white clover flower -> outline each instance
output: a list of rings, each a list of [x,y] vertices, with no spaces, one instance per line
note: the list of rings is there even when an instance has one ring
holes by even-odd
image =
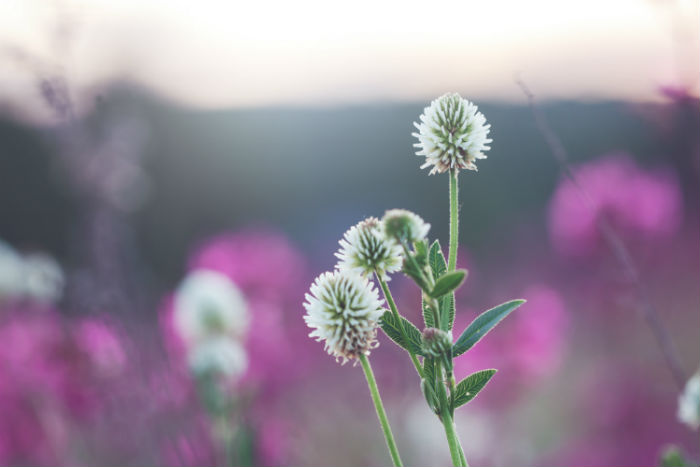
[[[382,219],[382,226],[383,232],[386,238],[392,238],[400,241],[415,242],[425,239],[430,228],[430,224],[425,223],[423,219],[416,214],[404,209],[393,209],[387,211]]]
[[[50,256],[40,253],[35,253],[24,256],[23,273],[25,281],[24,288],[25,295],[41,302],[48,303],[57,302],[62,296],[65,280],[63,271],[58,263]]]
[[[226,276],[220,273],[208,270],[197,270],[188,274],[175,293],[174,314],[174,324],[176,329],[188,344],[200,341],[216,335],[242,336],[247,329],[249,319],[246,304],[241,293],[234,283]]]
[[[418,133],[411,133],[420,141],[413,146],[419,149],[417,156],[426,156],[426,161],[420,168],[433,166],[429,174],[443,173],[451,169],[460,169],[477,170],[475,160],[487,158],[483,153],[491,147],[487,145],[493,141],[488,138],[490,127],[485,118],[476,105],[465,99],[456,93],[448,93],[432,101],[430,106],[426,107],[420,117],[420,124],[414,121],[414,126],[418,129]]]
[[[369,355],[371,349],[377,347],[376,336],[378,321],[384,311],[377,291],[365,277],[345,271],[324,272],[315,280],[306,296],[305,308],[307,313],[304,318],[308,326],[314,330],[308,335],[318,341],[325,340],[325,349],[329,354],[342,359],[343,363],[362,354]]]
[[[366,276],[370,276],[376,271],[382,279],[389,280],[388,273],[392,273],[400,270],[402,266],[402,250],[400,246],[394,239],[385,237],[382,233],[380,221],[373,216],[360,222],[346,231],[343,238],[339,241],[341,248],[335,255],[339,260],[337,269],[351,271]]]
[[[682,394],[679,396],[678,405],[677,417],[679,421],[685,424],[692,429],[697,430],[700,426],[700,373],[697,373],[689,379]]]
[[[214,374],[226,377],[229,380],[237,380],[246,370],[248,366],[248,360],[246,352],[242,345],[233,339],[226,336],[216,336],[197,344],[188,352],[188,364],[191,370],[195,375],[200,376],[210,374]]]

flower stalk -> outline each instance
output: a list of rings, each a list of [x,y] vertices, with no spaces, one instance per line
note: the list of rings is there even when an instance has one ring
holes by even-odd
[[[450,217],[450,228],[449,249],[447,271],[453,271],[456,269],[458,244],[459,224],[458,189],[458,169],[451,169],[449,176]]]
[[[400,467],[403,465],[393,436],[379,392],[373,372],[368,359],[363,353],[359,357],[368,385],[375,408],[392,460],[394,467]]]

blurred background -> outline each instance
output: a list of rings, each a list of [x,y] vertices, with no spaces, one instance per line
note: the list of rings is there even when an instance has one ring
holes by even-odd
[[[389,460],[360,367],[336,364],[308,334],[302,319],[304,295],[315,276],[334,266],[338,240],[350,225],[398,206],[415,211],[432,225],[429,237],[448,244],[448,177],[427,175],[413,149],[412,124],[433,98],[454,91],[477,103],[491,125],[492,149],[477,172],[461,173],[460,265],[471,272],[457,296],[457,334],[480,312],[506,300],[522,296],[529,301],[456,363],[456,377],[492,367],[500,370],[483,393],[455,415],[470,464],[488,466],[653,466],[668,446],[676,446],[694,466],[700,457],[697,405],[679,409],[679,395],[700,364],[700,39],[698,2],[681,0],[432,2],[210,1],[2,0],[0,8],[0,465],[385,465]],[[398,444],[407,465],[448,465],[450,455],[439,423],[427,408],[409,359],[383,335],[371,358]],[[195,355],[176,318],[178,307],[209,300],[228,311],[237,289],[247,304],[247,324]],[[420,327],[419,290],[399,274],[390,283],[402,313]]]

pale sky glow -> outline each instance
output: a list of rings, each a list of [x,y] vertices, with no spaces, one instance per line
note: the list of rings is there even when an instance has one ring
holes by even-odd
[[[654,101],[660,85],[683,85],[698,93],[699,17],[698,1],[607,0],[567,1],[558,0],[424,1],[372,1],[336,2],[325,0],[214,1],[170,0],[0,0],[0,48],[18,48],[66,70],[73,87],[90,91],[115,78],[129,79],[177,102],[208,108],[272,105],[329,105],[382,100],[424,100],[451,89],[477,99],[523,99],[512,77],[518,72],[540,96],[552,98],[611,98]],[[21,110],[35,106],[36,97],[25,67],[5,54],[1,56],[0,105]],[[58,41],[53,38],[61,17],[68,19],[70,39]]]

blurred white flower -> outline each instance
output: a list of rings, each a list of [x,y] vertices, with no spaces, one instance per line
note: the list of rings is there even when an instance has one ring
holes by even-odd
[[[700,426],[700,372],[692,376],[688,381],[683,392],[679,397],[678,402],[678,406],[677,417],[679,421],[687,425],[692,429],[697,430]]]
[[[425,223],[423,219],[415,213],[402,209],[387,210],[382,220],[383,233],[386,237],[408,242],[416,242],[425,239],[430,229],[430,224]]]
[[[223,376],[230,380],[236,380],[246,371],[248,364],[248,359],[244,348],[239,342],[226,336],[216,336],[196,344],[188,354],[188,362],[190,369],[195,375],[200,376],[211,374]]]
[[[208,270],[195,270],[187,275],[175,293],[174,314],[174,327],[189,345],[215,336],[222,335],[239,337],[244,335],[247,329],[249,318],[244,297],[234,283],[226,276],[220,273]]]
[[[342,359],[343,363],[362,354],[369,355],[370,349],[376,347],[376,330],[379,319],[384,311],[377,291],[367,279],[346,271],[336,271],[322,273],[312,285],[304,303],[307,313],[304,318],[308,326],[314,330],[308,335],[318,341],[325,341],[325,349],[329,354]]]
[[[426,156],[426,161],[420,168],[432,167],[430,174],[445,172],[450,169],[462,169],[477,170],[475,160],[487,158],[482,152],[491,149],[488,145],[492,140],[488,138],[490,128],[483,114],[479,112],[477,106],[455,93],[447,93],[431,102],[430,106],[426,107],[420,117],[420,124],[414,121],[414,126],[418,129],[418,133],[411,133],[420,141],[413,146],[418,149],[417,156]]]
[[[367,276],[371,276],[376,271],[382,279],[389,280],[388,273],[392,273],[400,270],[402,266],[402,249],[393,239],[385,238],[382,233],[380,221],[373,216],[360,222],[345,232],[344,237],[340,241],[340,250],[335,254],[339,261],[337,266],[338,270],[346,270]]]
[[[58,301],[62,295],[65,280],[63,271],[58,263],[50,256],[43,253],[31,253],[24,256],[5,243],[0,240],[0,300],[7,299],[28,299],[43,303],[53,303]]]
[[[40,253],[33,253],[25,256],[23,269],[24,277],[25,296],[31,297],[39,301],[49,303],[58,301],[62,294],[65,281],[63,271],[57,262],[50,256]]]

